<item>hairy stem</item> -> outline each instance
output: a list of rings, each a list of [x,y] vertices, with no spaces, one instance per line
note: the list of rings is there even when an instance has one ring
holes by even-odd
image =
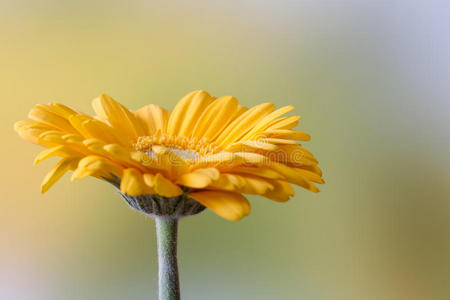
[[[157,236],[158,255],[159,275],[159,300],[179,300],[180,296],[179,279],[177,261],[177,235],[178,219],[167,217],[155,217]]]

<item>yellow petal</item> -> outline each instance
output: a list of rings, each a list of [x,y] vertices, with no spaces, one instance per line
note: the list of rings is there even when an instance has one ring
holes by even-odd
[[[144,182],[145,182],[147,186],[151,188],[154,187],[154,183],[155,175],[148,173],[147,173],[143,175]]]
[[[249,138],[268,127],[268,124],[275,120],[282,115],[294,109],[294,106],[286,106],[281,108],[274,111],[263,118],[241,139],[245,140]]]
[[[269,137],[285,139],[289,139],[301,141],[309,141],[311,137],[310,136],[309,134],[299,131],[295,130],[283,129],[279,129],[275,130],[270,130],[262,132],[261,135],[265,137]]]
[[[68,118],[73,127],[77,129],[85,138],[93,138],[100,139],[108,143],[117,143],[121,140],[114,131],[115,130],[105,123],[94,119],[88,116],[82,115],[72,115]],[[125,140],[122,139],[122,143],[126,143],[124,142],[128,140]]]
[[[170,113],[165,109],[157,105],[150,104],[138,109],[135,113],[137,119],[139,119],[144,126],[146,130],[147,135],[154,135],[158,131],[165,133],[167,129],[167,125],[170,115]]]
[[[55,147],[47,149],[43,151],[37,155],[34,161],[34,165],[36,165],[46,159],[53,156],[72,157],[79,157],[83,155],[83,154],[76,151],[64,145],[60,145]]]
[[[216,168],[207,168],[205,169],[197,169],[191,173],[187,173],[181,176],[177,181],[178,184],[188,187],[195,188],[202,188],[206,187],[213,181],[218,179],[220,174]]]
[[[152,146],[152,150],[156,156],[157,162],[160,168],[166,171],[165,174],[170,178],[176,178],[188,171],[188,166],[185,160],[180,157],[166,147],[157,145]]]
[[[263,138],[256,141],[264,143],[279,144],[292,145],[298,145],[298,143],[296,141],[287,139],[273,138]]]
[[[209,177],[213,180],[217,180],[219,178],[220,174],[220,172],[215,168],[205,168],[203,169],[199,169],[195,171],[198,173],[200,173],[205,175]]]
[[[71,144],[79,146],[82,146],[83,144],[84,138],[77,134],[65,134],[60,137],[68,144]]]
[[[245,162],[243,163],[252,164],[257,164],[270,163],[270,159],[260,154],[255,153],[241,152],[235,152],[234,154],[239,157]]]
[[[205,155],[200,157],[195,161],[199,166],[202,165],[214,165],[223,162],[227,162],[234,161],[232,160],[239,158],[234,153],[228,152],[219,152],[221,153],[211,154]]]
[[[72,175],[71,180],[80,179],[85,177],[90,176],[109,178],[113,175],[120,178],[122,176],[123,170],[122,166],[115,163],[102,157],[94,155],[90,155],[81,159],[76,169]]]
[[[165,172],[166,168],[161,164],[161,161],[156,158],[151,157],[146,153],[145,153],[138,151],[134,151],[129,153],[132,160],[138,163],[148,169],[150,169],[156,172]]]
[[[224,147],[238,140],[248,132],[257,122],[263,118],[268,114],[273,111],[274,107],[273,103],[264,103],[251,108],[234,120],[228,125],[226,129],[222,131],[215,141],[220,147]]]
[[[73,109],[65,105],[55,102],[49,104],[49,108],[55,113],[64,118],[67,119],[72,115],[76,114],[80,114],[80,113]]]
[[[106,157],[110,156],[109,155],[109,154],[104,148],[105,144],[106,145],[104,141],[97,139],[87,139],[83,141],[83,143],[87,149],[95,154]]]
[[[242,194],[230,192],[222,191],[202,191],[200,192],[190,193],[189,196],[211,210],[218,215],[226,219],[233,221],[237,221],[245,216],[249,215],[250,211],[250,205],[248,201]]]
[[[201,120],[205,110],[210,107],[212,104],[218,102],[213,100],[216,99],[205,92],[196,94],[192,99],[187,107],[185,113],[184,118],[181,122],[179,130],[177,134],[179,136],[184,136],[186,137],[191,136],[196,125]]]
[[[206,108],[199,118],[192,133],[193,136],[201,138],[205,138],[209,140],[213,140],[216,136],[220,134],[225,127],[231,122],[234,115],[238,108],[238,101],[236,98],[229,96],[225,96],[217,99],[209,105]]]
[[[56,128],[39,122],[31,121],[25,120],[27,121],[19,121],[14,124],[14,128],[17,133],[18,133],[20,137],[27,141],[37,144],[42,144],[43,146],[47,146],[48,144],[43,143],[45,144],[40,143],[39,138],[39,136],[45,132],[49,131],[53,131],[57,129]]]
[[[322,176],[318,174],[311,171],[297,168],[296,168],[293,170],[297,171],[300,175],[304,177],[308,180],[316,183],[323,184],[324,182],[324,180],[320,177]]]
[[[248,108],[244,106],[239,104],[233,117],[233,120],[237,118],[247,111],[248,109]]]
[[[260,149],[268,151],[274,151],[278,149],[278,146],[261,140],[257,140],[259,141],[246,141],[234,143],[225,148],[226,151],[234,152],[237,151],[243,152],[247,151],[252,152]]]
[[[246,183],[246,181],[241,176],[234,174],[230,174],[226,173],[224,174],[220,174],[219,178],[211,183],[208,187],[208,188],[212,188],[220,190],[233,191],[239,191]]]
[[[274,188],[273,190],[268,191],[261,196],[263,196],[269,199],[279,202],[285,202],[289,200],[291,196],[292,196],[296,193],[295,192],[291,185],[287,182],[280,180],[275,180],[271,181],[271,183]]]
[[[42,195],[44,193],[69,170],[74,169],[78,161],[78,159],[72,158],[64,158],[55,165],[52,169],[45,177],[41,185],[41,191]]]
[[[311,164],[312,165],[299,164],[301,165],[290,166],[292,167],[300,169],[307,170],[320,176],[322,176],[322,171],[317,165]],[[313,181],[312,179],[311,181]]]
[[[297,126],[300,116],[292,116],[290,117],[286,117],[275,120],[269,124],[269,126],[265,129],[268,130],[273,130],[286,129],[290,129],[296,126]]]
[[[162,174],[158,173],[154,178],[153,183],[154,183],[154,187],[153,187],[156,193],[162,196],[167,197],[175,197],[180,195],[184,193],[183,192],[179,186],[173,183],[162,175]]]
[[[255,176],[245,175],[244,176],[240,176],[246,181],[245,185],[242,186],[241,190],[243,193],[250,194],[257,194],[261,195],[273,190],[274,188],[272,184],[266,179],[259,177]]]
[[[222,153],[210,154],[202,156],[195,160],[195,164],[192,167],[192,169],[201,168],[205,168],[209,166],[216,166],[222,163],[230,166],[233,162],[237,161],[241,161],[241,159],[233,153],[229,152],[220,152]]]
[[[197,120],[193,117],[197,117],[202,113],[204,107],[210,103],[214,99],[208,93],[204,91],[199,90],[190,93],[183,97],[177,104],[173,110],[170,116],[168,124],[168,129],[167,131],[169,135],[181,135],[180,132],[186,132],[190,129],[188,127],[194,124],[190,124]],[[194,113],[194,116],[188,114],[190,113]]]
[[[317,163],[318,162],[317,160],[311,152],[305,148],[300,146],[301,145],[281,145],[280,148],[289,153],[296,151],[297,152],[301,153],[301,156],[306,158],[312,161]]]
[[[142,127],[140,121],[138,121],[134,114],[122,105],[117,102],[109,96],[104,93],[97,98],[93,100],[92,105],[97,115],[103,120],[108,121],[113,128],[118,131],[119,135],[125,137],[129,139],[133,139],[141,135],[145,135],[145,131]]]
[[[44,110],[42,106],[38,105],[29,111],[28,117],[33,120],[52,126],[62,131],[69,133],[78,133],[72,126],[69,121],[62,117],[45,109]]]
[[[305,175],[302,174],[295,169],[280,163],[272,162],[271,164],[271,168],[278,172],[285,177],[287,182],[293,183],[316,193],[320,190],[308,180]]]
[[[277,172],[267,167],[262,167],[260,166],[256,167],[252,167],[241,166],[233,168],[233,173],[241,173],[259,176],[262,177],[273,179],[282,179],[283,177]]]
[[[127,194],[131,196],[138,196],[148,194],[152,192],[152,191],[147,185],[144,180],[143,176],[144,175],[137,170],[133,168],[128,168],[123,171],[123,175],[121,181],[120,189],[123,194]]]
[[[297,144],[298,145],[278,145],[279,149],[276,153],[265,153],[264,155],[271,157],[274,160],[285,163],[291,163],[299,166],[304,165],[310,166],[311,165],[317,165],[317,161],[311,153],[306,149]]]
[[[104,150],[108,153],[110,157],[119,162],[125,165],[131,166],[142,171],[145,171],[145,168],[132,159],[131,154],[129,150],[117,144],[108,144],[103,147]]]
[[[280,163],[271,160],[271,159],[260,154],[254,153],[238,152],[234,154],[244,160],[244,164],[253,164],[257,166],[263,165],[261,166],[269,167],[282,176],[289,182],[296,184],[309,190],[315,192],[319,192],[319,189],[309,181],[307,177],[303,174],[299,173],[296,169]]]
[[[39,136],[38,140],[39,144],[45,144],[50,145],[50,144],[55,146],[58,145],[64,144],[66,143],[63,137],[65,134],[64,132],[58,131],[54,130],[56,131],[48,131],[44,132]]]

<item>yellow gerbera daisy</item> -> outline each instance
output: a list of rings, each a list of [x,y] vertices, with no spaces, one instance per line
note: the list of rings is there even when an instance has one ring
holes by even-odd
[[[290,184],[295,184],[314,192],[320,191],[313,183],[323,183],[317,159],[297,142],[311,139],[308,134],[292,129],[298,124],[299,116],[282,117],[294,107],[286,106],[275,110],[273,103],[263,103],[249,109],[239,104],[236,98],[229,96],[216,98],[204,91],[195,91],[183,97],[171,113],[158,105],[150,104],[132,112],[105,94],[93,100],[93,106],[96,116],[90,116],[58,103],[38,104],[29,111],[29,120],[16,122],[15,128],[22,138],[48,148],[36,156],[35,164],[53,156],[63,157],[46,176],[41,186],[41,193],[45,192],[69,170],[73,171],[72,180],[91,176],[108,181],[117,187],[127,202],[134,208],[148,214],[178,216],[195,214],[207,207],[220,216],[230,220],[238,220],[250,213],[250,204],[243,194],[257,194],[279,202],[287,201],[295,192]]]

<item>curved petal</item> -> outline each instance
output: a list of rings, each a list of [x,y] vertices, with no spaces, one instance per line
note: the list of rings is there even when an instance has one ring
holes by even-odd
[[[256,141],[242,141],[235,143],[232,144],[227,147],[226,146],[226,151],[234,152],[239,151],[247,151],[252,152],[259,149],[267,151],[273,151],[278,149],[278,146],[267,142],[258,140],[259,141],[254,140]]]
[[[304,188],[316,193],[320,190],[313,184],[309,181],[305,174],[302,174],[299,170],[301,169],[295,169],[279,163],[274,162],[272,163],[271,164],[271,168],[276,171],[278,172],[285,177],[287,182],[293,183]]]
[[[153,135],[159,131],[162,133],[166,133],[167,129],[167,126],[170,115],[169,111],[157,105],[153,104],[149,104],[139,109],[134,113],[139,121],[140,120],[145,128],[147,135]]]
[[[292,116],[290,117],[286,117],[282,118],[272,121],[266,129],[267,130],[289,129],[290,129],[296,126],[297,126],[300,116]]]
[[[199,118],[192,133],[193,136],[200,138],[206,138],[207,140],[211,140],[221,133],[226,126],[232,121],[238,108],[238,101],[236,98],[229,96],[225,96],[217,99],[206,107],[204,111]]]
[[[257,167],[243,166],[239,166],[235,168],[233,168],[233,173],[241,173],[268,178],[271,179],[282,179],[283,177],[282,175],[268,167],[263,167],[259,166]]]
[[[190,127],[193,127],[199,116],[203,113],[203,109],[210,103],[215,99],[212,96],[206,92],[201,90],[197,90],[188,94],[181,99],[177,104],[171,114],[169,119],[167,131],[169,135],[184,135],[189,133]]]
[[[122,144],[126,143],[126,139],[121,139],[116,133],[112,127],[105,123],[88,116],[84,115],[72,115],[68,118],[73,127],[77,129],[85,138],[94,138],[102,140],[108,143],[116,143],[121,142]]]
[[[246,198],[242,194],[230,192],[220,191],[202,191],[200,192],[190,193],[189,196],[211,210],[218,215],[226,219],[233,221],[237,221],[245,216],[249,215],[250,211],[250,204]]]
[[[241,190],[242,188],[246,183],[246,181],[240,176],[236,174],[223,173],[225,174],[220,174],[219,178],[211,183],[208,187],[209,188],[217,189],[218,190],[233,191],[237,192]]]
[[[294,106],[289,105],[276,110],[266,116],[259,121],[242,139],[243,140],[249,139],[249,138],[268,127],[268,125],[282,115],[294,109]]]
[[[274,144],[275,145],[298,145],[298,143],[296,141],[287,139],[275,138],[263,138],[257,140],[258,142]]]
[[[68,120],[44,108],[43,105],[37,105],[29,111],[28,117],[33,120],[52,126],[58,129],[67,133],[78,133],[72,126]]]
[[[311,138],[309,134],[300,131],[287,129],[275,129],[273,130],[267,130],[261,133],[262,136],[267,137],[283,139],[290,139],[300,141],[309,141]]]
[[[40,144],[44,146],[49,145],[46,143],[42,143],[39,139],[40,135],[46,132],[56,130],[56,128],[39,122],[33,121],[25,120],[23,121],[19,121],[14,124],[14,130],[18,133],[20,137],[27,141],[31,142],[35,144]]]
[[[247,194],[254,194],[261,195],[274,190],[274,186],[266,179],[260,177],[248,175],[242,175],[241,177],[245,180],[245,184],[242,187],[240,191]]]
[[[68,171],[74,169],[78,160],[77,158],[64,158],[55,165],[49,173],[45,176],[43,181],[41,185],[41,193],[43,194],[57,181]]]
[[[72,115],[80,114],[80,113],[73,109],[63,104],[57,103],[58,102],[53,102],[48,105],[49,109],[50,109],[55,113],[62,117],[66,118],[67,119]]]
[[[289,200],[291,196],[294,196],[295,192],[291,185],[288,182],[280,180],[272,180],[271,183],[274,188],[273,190],[268,191],[261,196],[263,196],[269,199],[279,202],[285,202]]]
[[[123,175],[121,180],[120,189],[123,194],[127,194],[131,196],[136,196],[153,193],[153,190],[144,182],[143,174],[136,169],[132,168],[128,168],[123,171]]]
[[[194,188],[204,188],[208,186],[211,182],[218,179],[220,174],[216,168],[208,168],[204,169],[197,169],[193,172],[184,174],[177,180],[177,183],[184,186]]]
[[[78,152],[71,148],[64,145],[61,145],[50,148],[49,148],[39,153],[36,157],[33,163],[35,165],[50,157],[56,156],[67,157],[77,157],[82,158],[80,157],[84,155],[82,153]]]
[[[145,168],[138,163],[133,159],[132,158],[130,151],[129,151],[123,147],[117,144],[108,144],[103,147],[103,149],[108,153],[108,157],[109,157],[125,165],[131,166],[142,171],[145,171]]]
[[[273,103],[264,103],[253,107],[242,114],[237,118],[231,122],[227,128],[216,138],[215,143],[221,147],[225,147],[230,144],[237,141],[251,129],[257,122],[263,118],[268,114],[273,111],[274,107]]]
[[[188,171],[188,166],[185,160],[180,157],[168,148],[163,146],[158,146],[156,145],[151,148],[156,157],[158,165],[165,170],[165,174],[171,179],[175,179]]]
[[[71,181],[78,179],[84,178],[88,176],[111,178],[111,174],[115,176],[121,178],[123,171],[123,167],[111,161],[99,156],[93,155],[88,156],[80,160],[77,167],[73,173],[71,179]]]
[[[180,187],[169,180],[162,175],[163,174],[157,173],[153,179],[153,187],[156,193],[162,196],[167,197],[175,197],[180,195],[184,193],[183,192]]]
[[[145,131],[141,124],[137,119],[134,114],[125,107],[117,102],[109,96],[105,94],[100,95],[100,96],[93,100],[92,105],[94,110],[98,116],[100,118],[105,121],[108,121],[113,128],[119,132],[119,135],[125,137],[129,139],[134,139],[141,135],[145,135]]]

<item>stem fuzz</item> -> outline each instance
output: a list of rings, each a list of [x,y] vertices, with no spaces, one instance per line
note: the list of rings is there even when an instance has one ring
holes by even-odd
[[[179,300],[180,298],[179,278],[177,262],[177,235],[178,219],[167,217],[155,217],[157,236],[158,255],[159,277],[159,300]]]

